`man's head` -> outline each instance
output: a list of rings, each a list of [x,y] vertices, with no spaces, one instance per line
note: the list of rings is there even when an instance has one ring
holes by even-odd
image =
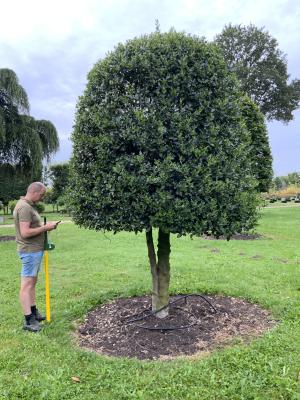
[[[26,198],[34,203],[36,203],[42,200],[45,194],[46,190],[46,188],[44,184],[40,182],[33,182],[28,186],[26,196],[25,195]]]

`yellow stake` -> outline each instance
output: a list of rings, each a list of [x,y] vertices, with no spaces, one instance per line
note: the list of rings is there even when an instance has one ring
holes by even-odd
[[[50,294],[49,275],[49,271],[48,264],[49,260],[48,255],[48,250],[45,250],[44,254],[45,268],[45,280],[46,298],[46,321],[49,322],[50,322]]]

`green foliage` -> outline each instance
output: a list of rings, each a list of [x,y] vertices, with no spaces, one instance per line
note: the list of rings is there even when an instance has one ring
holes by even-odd
[[[272,182],[273,189],[278,190],[284,189],[287,185],[286,181],[285,181],[284,177],[275,177]]]
[[[51,173],[50,166],[48,165],[44,165],[42,169],[42,181],[44,185],[48,188],[51,182]]]
[[[37,213],[41,213],[45,211],[45,205],[42,203],[36,203],[34,206],[34,208],[39,212]],[[12,214],[15,207],[18,201],[19,200],[10,200],[8,204],[8,208],[10,209],[11,213]]]
[[[45,205],[42,203],[36,203],[34,206],[34,207],[38,212],[39,214],[45,211]]]
[[[272,188],[276,190],[276,191],[284,189],[288,186],[294,185],[295,186],[299,186],[300,188],[300,173],[298,172],[292,172],[285,176],[278,176],[273,179],[272,184]]]
[[[18,198],[25,193],[27,188],[29,184],[33,181],[39,180],[40,176],[38,172],[34,175],[27,174],[28,176],[25,175],[23,170],[17,167],[7,163],[0,165],[0,199],[6,206],[10,200]]]
[[[0,169],[1,183],[3,182],[5,186],[0,185],[0,198],[5,202],[22,194],[29,183],[35,180],[40,180],[42,168],[42,161],[44,157],[49,158],[52,153],[58,150],[59,143],[57,133],[55,128],[51,122],[42,120],[36,120],[27,114],[21,114],[22,111],[29,111],[29,106],[27,96],[25,91],[19,84],[16,75],[13,71],[5,69],[0,69]]]
[[[10,104],[15,107],[21,112],[29,112],[29,103],[26,91],[20,84],[17,76],[15,72],[10,69],[4,68],[0,70],[0,102],[1,106],[4,104]],[[4,110],[2,108],[1,112]]]
[[[53,124],[49,121],[45,120],[38,120],[36,121],[35,122],[35,128],[41,143],[43,157],[46,157],[47,161],[50,161],[50,157],[52,153],[57,151],[59,147],[59,141],[56,129]]]
[[[236,73],[241,83],[243,89],[260,108],[263,114],[270,120],[277,119],[275,120],[289,121],[293,119],[292,112],[299,107],[300,93],[300,80],[296,79],[289,83],[289,76],[287,72],[287,64],[286,57],[278,47],[277,40],[272,37],[266,30],[257,28],[253,25],[246,26],[230,24],[224,28],[221,34],[217,35],[215,41],[221,49],[227,62],[232,70]]]
[[[235,232],[249,229],[254,225],[256,217],[256,195],[253,191],[257,185],[250,155],[252,134],[246,129],[240,105],[244,98],[235,77],[229,72],[217,46],[207,43],[201,39],[172,31],[163,35],[159,32],[120,44],[104,59],[98,62],[89,74],[87,87],[78,104],[75,128],[73,134],[74,150],[72,164],[71,200],[76,223],[94,229],[138,231],[154,226],[168,232],[199,235],[210,232],[217,236],[222,234],[229,236]]]
[[[66,192],[68,186],[69,180],[69,166],[68,162],[63,164],[58,164],[50,166],[51,177],[52,183],[52,187],[51,202],[56,203],[60,197],[64,196]]]
[[[18,115],[13,121],[6,126],[5,139],[4,143],[0,148],[0,161],[3,163],[8,163],[17,166],[26,172],[26,174],[34,174],[42,169],[42,161],[44,157],[48,157],[50,149],[52,153],[58,149],[58,139],[56,131],[53,125],[49,122],[35,120],[33,117],[26,115]],[[48,144],[44,143],[49,140]]]
[[[8,208],[10,209],[11,214],[12,214],[16,205],[18,200],[10,200],[8,204]]]
[[[294,173],[289,173],[287,176],[287,180],[289,185],[295,185],[300,186],[300,173],[298,172],[292,172]]]
[[[53,192],[53,189],[51,188],[47,188],[46,191],[45,195],[43,200],[45,204],[53,204],[52,196]]]
[[[268,138],[268,134],[263,115],[260,111],[257,105],[256,106],[250,98],[244,97],[242,104],[242,114],[247,128],[250,133],[251,137],[250,155],[253,171],[257,180],[258,184],[257,190],[260,192],[266,192],[271,185],[272,177],[272,157]]]

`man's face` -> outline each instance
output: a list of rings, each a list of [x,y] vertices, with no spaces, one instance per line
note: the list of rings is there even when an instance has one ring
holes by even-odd
[[[46,190],[45,188],[42,188],[41,191],[37,192],[34,192],[32,198],[32,200],[34,203],[38,203],[39,201],[43,200],[44,196],[45,196]]]

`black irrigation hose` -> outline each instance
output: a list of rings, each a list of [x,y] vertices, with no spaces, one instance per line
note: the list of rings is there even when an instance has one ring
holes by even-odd
[[[142,313],[143,315],[146,311],[148,313],[147,314],[130,320],[125,322],[124,323],[124,324],[128,324],[145,319],[156,314],[166,308],[170,306],[170,307],[175,303],[179,301],[184,299],[186,304],[186,299],[189,297],[195,296],[200,297],[207,302],[212,309],[213,309],[215,314],[217,313],[217,312],[216,308],[212,305],[212,303],[203,296],[198,294],[191,294],[189,295],[185,295],[178,298],[173,301],[168,303],[167,305],[156,311],[155,312],[148,310],[143,311]],[[162,326],[161,328],[155,327],[148,327],[136,324],[134,325],[137,327],[144,329],[155,331],[165,331],[174,330],[185,329],[190,327],[196,325],[196,322],[190,324],[182,326],[176,326],[163,328]],[[139,314],[134,314],[137,315],[141,315]]]
[[[135,324],[135,326],[144,329],[154,331],[167,331],[184,329],[188,328],[197,324],[197,321],[196,321],[189,324],[180,326],[161,327],[149,327],[141,325]],[[174,307],[174,308],[183,310],[183,311],[187,313],[186,311],[179,307]],[[191,315],[189,316],[193,316],[196,320],[196,318],[193,314],[189,313]]]

